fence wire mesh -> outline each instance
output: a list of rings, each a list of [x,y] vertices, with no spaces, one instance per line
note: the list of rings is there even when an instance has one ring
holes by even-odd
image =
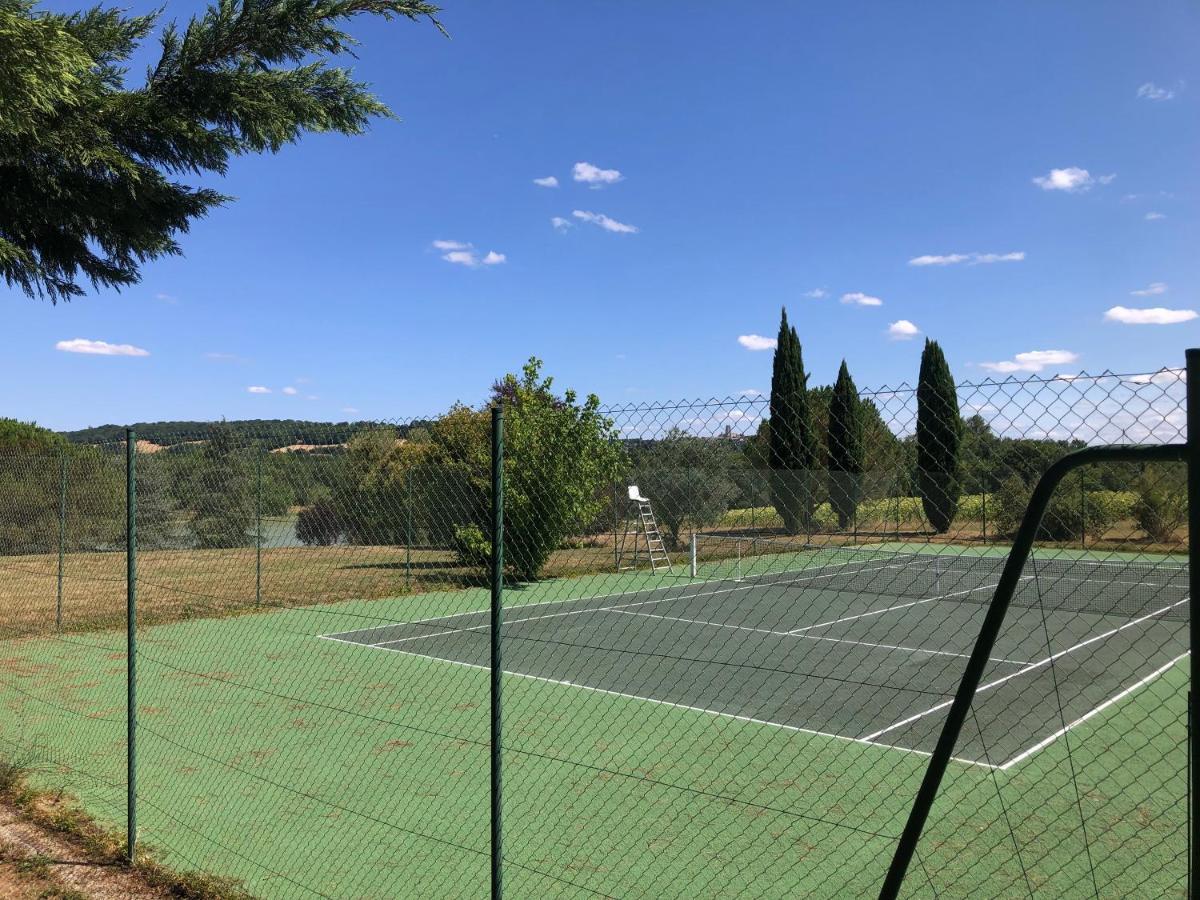
[[[918,392],[907,386],[860,393],[848,407],[826,388],[808,391],[812,427],[807,466],[780,468],[781,415],[765,396],[607,408],[513,378],[494,390],[506,409],[502,734],[504,881],[508,896],[831,896],[876,895],[1036,478],[1056,459],[1083,445],[1185,441],[1183,372],[1018,379],[958,385],[955,421],[936,423],[954,462],[932,470],[918,437]],[[288,422],[142,428],[136,437],[138,838],[168,865],[233,877],[253,896],[482,896],[489,891],[490,766],[488,561],[492,550],[488,408],[457,407],[437,418],[303,430]],[[1188,891],[1188,587],[1186,477],[1182,464],[1108,464],[1070,475],[1052,502],[904,887],[911,896],[1182,896]],[[122,828],[125,814],[125,445],[114,439],[9,450],[0,455],[1,755],[36,786],[66,790],[103,824]]]

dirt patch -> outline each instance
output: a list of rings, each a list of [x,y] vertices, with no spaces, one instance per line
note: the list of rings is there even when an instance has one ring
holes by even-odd
[[[113,861],[97,859],[67,838],[44,829],[26,819],[20,811],[5,800],[0,800],[0,896],[20,900],[39,898],[57,898],[61,900],[80,900],[84,898],[146,900],[157,900],[171,896],[165,890],[152,887],[137,873]]]

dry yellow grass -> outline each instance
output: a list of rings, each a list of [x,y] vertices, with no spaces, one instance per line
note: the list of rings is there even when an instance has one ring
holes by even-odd
[[[471,582],[472,573],[455,565],[449,552],[412,550],[408,578],[403,547],[329,547],[264,549],[262,553],[262,596],[266,605],[302,605],[356,598],[371,599],[398,595],[411,591],[460,586]],[[145,550],[138,554],[138,616],[147,624],[172,620],[217,615],[255,607],[256,565],[254,548],[224,550]],[[71,553],[65,559],[63,583],[63,620],[67,630],[114,627],[125,621],[125,554],[119,553]],[[44,633],[54,628],[57,587],[57,557],[53,554],[0,557],[0,637]]]

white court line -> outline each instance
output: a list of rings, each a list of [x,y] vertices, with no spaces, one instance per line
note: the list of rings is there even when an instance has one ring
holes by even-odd
[[[1101,640],[1167,612],[1175,607],[1189,601],[1185,598],[1172,604],[1133,620],[1118,627],[1087,639],[1071,647],[1053,654],[1018,671],[980,686],[976,691],[976,695],[984,691],[1000,685],[1014,678],[1042,667],[1062,656]],[[885,728],[864,736],[863,740],[872,740],[950,706],[954,701],[948,700],[921,712],[908,717]]]
[[[902,567],[898,564],[890,564],[873,568],[848,569],[843,566],[832,572],[825,572],[829,565],[813,566],[822,574],[803,575],[804,570],[760,573],[741,578],[702,579],[682,585],[653,586],[593,596],[570,597],[511,606],[508,610],[528,609],[546,606],[591,601],[651,592],[669,591],[678,586],[683,590],[695,586],[702,586],[715,580],[718,584],[743,581],[747,578],[759,578],[773,576],[800,575],[789,580],[776,582],[777,586],[789,586],[823,578],[883,570]],[[329,634],[320,637],[337,637],[367,634],[371,632],[401,626],[429,624],[490,613],[490,609],[486,608],[422,619],[401,622]],[[705,597],[734,590],[749,590],[759,585],[746,585],[739,588],[731,588],[718,591],[683,594],[659,599],[651,602]],[[477,630],[478,626],[472,628],[450,629],[430,636],[437,636],[464,631]]]
[[[1006,770],[1048,746],[1074,728],[1103,711],[1157,678],[1173,667],[1181,660],[1189,656],[1190,652],[1186,651],[1156,670],[1102,703],[1082,716],[1076,719],[1006,762],[997,767],[1001,772]]]
[[[784,637],[847,644],[915,654],[937,655],[968,659],[969,654],[918,647],[878,643],[841,638],[808,635],[749,626],[734,625],[703,620],[668,616],[655,613],[645,613],[622,609],[613,609],[615,613],[723,628],[761,633]],[[989,657],[989,661],[1018,665],[1028,665],[1029,661],[1003,658]]]
[[[803,632],[819,628],[823,628],[862,618],[867,618],[888,612],[907,608],[931,602],[969,594],[983,590],[994,590],[997,585],[993,584],[973,588],[901,604],[893,605],[880,609],[856,614],[825,622],[798,628],[788,632],[788,634],[797,635]]]
[[[606,606],[524,617],[504,620],[504,624],[509,625],[616,610],[631,607],[653,605],[680,600],[687,600],[712,597],[722,594],[759,588],[761,585],[743,585],[704,592],[666,597]],[[454,634],[487,631],[491,623],[485,622],[478,625],[460,628],[452,628],[426,634],[415,635],[390,641],[380,642],[376,645],[403,643]],[[349,635],[360,635],[384,629],[422,623],[397,623],[397,625],[383,626],[322,636],[327,637],[343,637]],[[819,576],[812,576],[808,581],[829,577],[843,573],[827,573]],[[539,604],[529,604],[511,608],[515,611]],[[853,573],[878,571],[873,569],[859,569]],[[603,598],[575,598],[577,602]],[[465,614],[459,614],[448,618],[457,618]],[[786,582],[787,586],[797,582]]]
[[[552,684],[699,713],[714,717],[750,723],[797,733],[801,733],[863,745],[895,750],[905,753],[928,757],[932,755],[929,751],[878,742],[864,738],[849,736],[738,714],[611,690],[571,681],[550,678],[512,670],[502,670],[503,674],[523,679]],[[363,648],[384,650],[427,660],[433,660],[483,671],[491,671],[488,666],[388,647],[381,644],[365,644],[322,634],[320,638]],[[985,762],[959,757],[950,757],[954,762],[994,770],[999,766]]]

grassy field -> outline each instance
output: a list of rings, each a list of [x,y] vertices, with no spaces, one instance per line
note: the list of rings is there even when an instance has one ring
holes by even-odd
[[[228,617],[253,605],[253,551],[215,557],[184,551],[143,556],[140,590],[145,616],[139,637],[139,794],[142,836],[171,865],[235,876],[261,896],[485,896],[488,871],[488,672],[446,662],[318,639],[319,635],[486,608],[483,589],[401,594],[403,550],[341,547],[264,552],[264,594],[284,606]],[[923,756],[533,680],[506,677],[504,730],[506,878],[509,896],[842,896],[876,891],[926,762]],[[1089,846],[1106,895],[1183,895],[1185,770],[1162,762],[1184,759],[1187,673],[1181,664],[1145,687],[1137,703],[1117,703],[1075,730],[1069,745],[1060,740],[1009,771],[953,766],[908,884],[914,895],[932,895],[925,874],[955,895],[1001,892],[1070,895],[1091,878],[1080,832],[1080,813],[1100,836]],[[104,822],[120,827],[124,796],[124,634],[100,627],[123,609],[123,559],[101,554],[74,562],[67,609],[94,630],[47,635],[49,557],[5,560],[0,609],[37,635],[0,644],[0,753],[34,770],[35,783],[67,789]],[[662,583],[643,573],[555,579],[507,592],[508,605],[623,592]],[[1008,827],[1015,829],[1022,852],[1014,853]],[[420,559],[442,571],[445,558]]]

